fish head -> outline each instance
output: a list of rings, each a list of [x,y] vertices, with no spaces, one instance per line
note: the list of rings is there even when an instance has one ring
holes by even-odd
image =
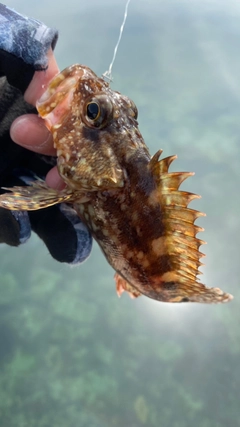
[[[126,159],[134,152],[140,148],[147,150],[138,128],[137,117],[137,109],[133,101],[118,92],[112,90],[109,85],[103,78],[99,78],[89,67],[81,65],[72,65],[53,78],[46,91],[37,102],[37,109],[40,115],[45,120],[46,125],[53,135],[54,145],[57,151],[59,173],[67,184],[72,188],[92,191],[118,188],[123,187],[126,176]]]

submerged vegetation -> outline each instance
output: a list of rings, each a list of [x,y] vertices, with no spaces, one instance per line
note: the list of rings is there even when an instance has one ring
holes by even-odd
[[[231,344],[236,338],[239,314],[234,305],[220,307],[180,306],[155,303],[143,298],[135,302],[124,296],[121,300],[116,297],[111,269],[103,264],[102,256],[96,247],[91,258],[82,266],[71,269],[65,265],[58,268],[40,244],[31,251],[28,246],[34,245],[34,240],[21,250],[9,249],[1,251],[0,314],[0,361],[1,365],[0,388],[0,416],[3,427],[72,427],[78,426],[95,427],[147,426],[182,427],[223,427],[232,423],[237,426],[238,392],[240,385],[240,372],[239,363],[240,347]],[[24,273],[21,266],[27,262],[28,266]],[[14,270],[9,269],[14,257]],[[234,310],[234,326],[230,310]]]

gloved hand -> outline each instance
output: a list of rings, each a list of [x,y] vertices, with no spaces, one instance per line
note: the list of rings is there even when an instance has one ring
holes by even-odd
[[[50,80],[52,74],[56,73],[56,65],[51,68],[52,59],[48,62],[48,58],[52,58],[51,51],[55,46],[58,35],[56,31],[48,28],[39,21],[29,19],[0,4],[0,18],[3,17],[0,28],[0,187],[7,187],[17,185],[26,185],[37,176],[44,178],[47,174],[47,181],[49,185],[60,185],[60,179],[54,167],[57,158],[44,154],[55,154],[50,140],[45,144],[40,144],[47,135],[47,131],[43,125],[40,118],[36,116],[35,108],[24,100],[24,93],[26,100],[34,105],[36,100],[44,90],[42,86]],[[59,261],[73,264],[81,262],[88,256],[91,250],[92,240],[90,233],[70,206],[65,204],[61,204],[37,211],[29,212],[10,211],[0,208],[0,242],[15,246],[25,242],[30,237],[31,229],[37,233],[47,246],[52,256]],[[14,119],[26,113],[35,114],[21,117],[13,124],[10,137],[10,127]],[[13,139],[22,145],[14,144]],[[30,151],[24,147],[30,148],[35,151]],[[36,129],[36,137],[33,136]]]

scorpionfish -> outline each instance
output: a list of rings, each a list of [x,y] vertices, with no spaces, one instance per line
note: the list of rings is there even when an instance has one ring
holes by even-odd
[[[177,156],[172,156],[159,160],[162,150],[160,149],[152,158],[138,128],[137,109],[133,101],[120,93],[112,90],[108,82],[97,76],[88,66],[72,65],[54,77],[47,89],[37,103],[37,109],[52,134],[57,154],[58,171],[67,186],[60,191],[50,188],[42,181],[36,181],[29,187],[14,187],[0,197],[0,206],[13,210],[35,210],[63,202],[71,203],[81,219],[87,226],[102,250],[107,260],[116,272],[115,277],[117,292],[119,296],[126,290],[132,298],[142,294],[156,300],[168,302],[194,302],[215,303],[228,301],[233,297],[217,288],[208,288],[198,280],[201,253],[198,249],[204,242],[195,236],[204,229],[194,224],[195,220],[204,214],[188,207],[188,203],[199,196],[178,189],[182,182],[193,174],[184,172],[169,172],[169,166]]]

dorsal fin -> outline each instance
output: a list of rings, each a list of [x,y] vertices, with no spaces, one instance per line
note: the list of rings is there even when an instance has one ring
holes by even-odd
[[[164,225],[164,233],[161,239],[161,244],[164,244],[165,250],[164,255],[169,257],[171,268],[167,273],[155,278],[155,283],[152,285],[155,290],[154,298],[157,298],[158,293],[168,301],[176,301],[223,302],[233,298],[216,288],[209,289],[199,282],[197,276],[202,273],[198,270],[202,264],[200,260],[204,255],[198,248],[205,242],[196,237],[197,233],[205,229],[194,224],[195,220],[200,217],[206,215],[201,212],[188,208],[188,204],[194,199],[201,198],[197,195],[189,192],[179,190],[181,183],[186,179],[195,174],[187,172],[169,172],[169,166],[178,156],[171,156],[158,160],[163,150],[159,150],[151,159],[149,163],[149,167],[154,177],[156,184],[156,188],[152,193],[150,203],[161,205],[161,211],[162,221]]]

